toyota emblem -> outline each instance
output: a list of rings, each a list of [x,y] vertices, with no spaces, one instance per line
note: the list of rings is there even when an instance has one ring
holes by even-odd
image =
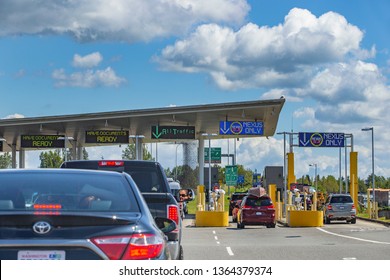
[[[51,226],[48,222],[42,221],[37,221],[33,226],[33,231],[38,234],[46,234],[51,231]]]

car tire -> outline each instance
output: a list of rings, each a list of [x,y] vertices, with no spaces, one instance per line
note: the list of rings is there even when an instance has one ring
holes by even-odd
[[[180,245],[180,249],[179,253],[178,260],[183,260],[184,258],[184,251],[182,245]]]
[[[354,218],[351,220],[351,224],[356,224],[356,218]]]
[[[325,217],[325,224],[330,224],[330,219],[327,217]]]

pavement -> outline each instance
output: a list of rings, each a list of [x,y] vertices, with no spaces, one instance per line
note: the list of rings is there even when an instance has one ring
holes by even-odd
[[[187,214],[183,220],[183,227],[195,227],[195,214]],[[359,217],[356,218],[358,219],[368,221],[381,224],[386,226],[389,227],[390,227],[390,223],[385,221],[378,220],[365,218]],[[288,227],[288,224],[285,218],[280,219],[282,220],[277,220],[277,223],[282,226]]]

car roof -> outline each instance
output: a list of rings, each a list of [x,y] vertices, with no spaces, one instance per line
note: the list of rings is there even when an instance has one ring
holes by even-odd
[[[103,176],[123,176],[123,173],[120,173],[112,171],[104,171],[98,170],[78,169],[74,169],[68,168],[70,169],[52,168],[37,168],[35,169],[0,169],[0,173],[15,174],[20,174],[24,173],[25,174],[31,173],[37,174],[42,173],[48,173],[69,174],[99,174]],[[106,173],[105,175],[103,174]]]

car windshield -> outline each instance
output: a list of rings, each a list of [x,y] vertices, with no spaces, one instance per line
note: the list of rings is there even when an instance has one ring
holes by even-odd
[[[245,204],[248,206],[268,206],[272,205],[270,198],[262,197],[256,198],[258,197],[248,197]]]
[[[17,173],[1,174],[0,187],[0,211],[8,210],[23,211],[102,211],[124,211],[139,212],[139,208],[134,196],[125,179],[115,176],[98,176],[94,173],[88,174],[66,173],[68,174],[39,172],[37,173]]]
[[[351,197],[349,196],[334,196],[333,198],[332,196],[330,203],[351,203],[353,202]]]

